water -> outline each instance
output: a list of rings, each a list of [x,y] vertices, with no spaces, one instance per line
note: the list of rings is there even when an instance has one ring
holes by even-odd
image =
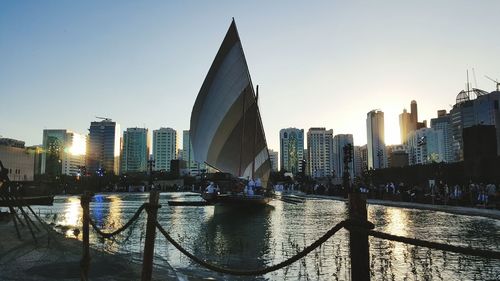
[[[331,200],[309,199],[302,204],[294,205],[275,200],[268,208],[256,211],[236,211],[222,207],[169,207],[167,200],[201,200],[189,194],[163,193],[160,198],[161,208],[158,215],[161,225],[182,245],[197,256],[221,266],[239,269],[255,269],[281,262],[313,242],[333,226],[347,217],[345,202]],[[370,237],[371,272],[373,280],[500,280],[500,261],[485,259],[396,243]],[[377,230],[393,234],[485,249],[500,251],[500,220],[428,211],[369,205],[368,210],[369,220],[375,224]],[[257,280],[350,280],[350,265],[347,230],[342,230],[303,259],[284,269],[262,276]],[[98,194],[91,204],[91,217],[109,232],[124,224],[134,213],[140,205],[149,199],[147,194]],[[181,275],[193,277],[211,277],[217,280],[254,280],[256,278],[225,276],[202,269],[180,253],[157,232],[155,263],[159,266],[171,266]],[[81,210],[79,198],[75,196],[56,197],[53,207],[40,207],[39,211],[45,220],[54,223],[55,227],[69,237],[81,239],[81,234],[73,230],[81,227]],[[91,246],[113,253],[127,254],[131,262],[140,261],[144,242],[146,217],[144,213],[133,227],[112,240],[102,240],[91,231]]]

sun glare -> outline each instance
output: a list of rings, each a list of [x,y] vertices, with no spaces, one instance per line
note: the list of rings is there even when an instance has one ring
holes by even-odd
[[[84,136],[79,135],[75,134],[73,137],[73,144],[70,149],[70,153],[73,155],[84,155],[86,152],[86,140]]]

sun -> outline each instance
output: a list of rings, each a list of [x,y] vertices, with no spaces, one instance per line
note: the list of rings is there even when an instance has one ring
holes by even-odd
[[[70,154],[73,155],[77,156],[80,155],[84,155],[86,152],[86,138],[83,136],[78,134],[74,134],[73,137],[73,141],[72,145],[70,149]]]

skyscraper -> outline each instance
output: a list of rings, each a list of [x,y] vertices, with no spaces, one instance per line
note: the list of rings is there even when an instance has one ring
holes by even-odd
[[[410,131],[413,131],[417,129],[418,117],[418,113],[417,102],[414,100],[412,100],[411,103],[410,113],[411,125]]]
[[[103,168],[105,173],[111,173],[118,174],[120,166],[119,164],[120,160],[120,136],[121,134],[120,125],[108,118],[105,118],[101,121],[97,121],[91,122],[87,144],[87,154],[86,161],[87,171],[90,173],[102,172]]]
[[[41,174],[45,174],[54,176],[65,175],[75,175],[79,173],[80,167],[85,165],[85,137],[81,135],[65,129],[45,129],[43,132],[43,148],[41,158]]]
[[[401,143],[404,144],[407,142],[408,134],[409,132],[414,130],[414,126],[412,124],[412,120],[411,116],[410,112],[409,114],[405,108],[403,111],[404,112],[399,115],[400,135]]]
[[[278,151],[275,151],[271,149],[269,149],[269,155],[271,163],[271,170],[275,172],[279,171],[278,170]]]
[[[309,156],[308,169],[311,176],[315,178],[324,177],[329,177],[333,176],[333,130],[327,130],[324,128],[310,128],[307,134],[307,149]]]
[[[132,173],[143,172],[147,171],[150,149],[150,139],[148,129],[144,128],[128,128],[123,134],[123,146],[121,156],[121,173]]]
[[[368,161],[368,169],[377,169],[386,167],[385,135],[384,126],[384,113],[379,110],[373,110],[367,113],[367,139]]]
[[[302,172],[300,163],[304,158],[304,130],[295,128],[289,128],[285,129],[280,129],[280,160],[281,170],[289,172],[296,174]]]
[[[444,152],[443,157],[443,161],[448,162],[455,162],[456,160],[453,148],[453,138],[452,129],[451,116],[448,114],[446,114],[446,110],[438,110],[438,117],[431,119],[431,128],[437,131],[443,131]]]
[[[417,130],[410,133],[408,140],[409,162],[410,165],[425,164],[436,162],[442,162],[444,157],[444,145],[443,130],[435,130],[431,128],[422,128]]]
[[[178,146],[178,139],[176,130],[169,128],[162,128],[153,131],[153,158],[155,161],[155,170],[171,171],[171,160],[177,159]]]
[[[463,160],[463,129],[477,125],[495,125],[496,129],[497,145],[497,150],[500,154],[500,92],[497,91],[489,93],[479,89],[475,89],[460,92],[456,98],[456,103],[450,111],[453,139],[455,159],[458,161]]]
[[[351,145],[353,150],[351,152],[352,158],[348,165],[351,180],[353,180],[355,174],[354,155],[354,151],[353,134],[340,134],[334,136],[333,141],[333,165],[335,173],[335,178],[342,178],[344,174],[344,155],[345,157],[344,148],[347,145]]]

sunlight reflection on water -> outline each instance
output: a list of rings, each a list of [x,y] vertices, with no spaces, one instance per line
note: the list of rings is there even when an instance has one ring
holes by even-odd
[[[256,212],[238,212],[217,207],[169,207],[167,200],[202,200],[196,197],[179,194],[162,194],[160,198],[161,209],[158,214],[159,221],[175,239],[195,255],[223,266],[242,269],[254,269],[280,262],[307,246],[338,222],[346,218],[346,207],[343,202],[328,200],[308,200],[302,204],[294,205],[272,200],[270,207]],[[374,280],[500,280],[500,262],[421,248],[384,240],[370,238],[371,267]],[[441,242],[499,250],[500,238],[500,222],[496,220],[437,212],[368,205],[368,217],[375,225],[376,229],[393,234]],[[350,267],[347,231],[341,230],[319,248],[303,259],[282,270],[265,275],[261,280],[348,280]],[[147,199],[148,194],[109,194],[96,196],[91,203],[91,217],[106,231],[111,231],[123,225]],[[180,253],[162,237],[158,236],[155,246],[158,263],[167,263],[188,276],[211,277],[217,280],[255,280],[255,278],[237,278],[219,275],[203,270]],[[114,240],[100,240],[91,231],[91,242],[94,247],[115,253],[131,253],[140,259],[142,251],[146,216],[143,214],[131,231],[126,230]],[[55,223],[69,227],[78,227],[81,223],[81,209],[78,197],[57,197],[53,207],[41,207],[42,212],[52,212],[60,215],[45,218],[57,218]],[[72,232],[66,232],[67,237],[74,237]]]

